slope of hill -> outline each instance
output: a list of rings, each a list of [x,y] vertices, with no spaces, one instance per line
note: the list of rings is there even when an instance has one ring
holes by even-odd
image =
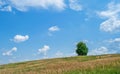
[[[3,65],[0,66],[0,74],[120,74],[120,54],[111,54],[107,55],[93,56],[81,56],[71,57],[61,58],[51,59],[41,60],[25,62],[11,64]]]

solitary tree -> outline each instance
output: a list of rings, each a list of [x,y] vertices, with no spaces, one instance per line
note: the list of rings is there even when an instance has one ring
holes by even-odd
[[[77,45],[76,54],[77,52],[78,56],[83,55],[87,55],[88,51],[88,49],[85,43],[83,42],[79,42]]]

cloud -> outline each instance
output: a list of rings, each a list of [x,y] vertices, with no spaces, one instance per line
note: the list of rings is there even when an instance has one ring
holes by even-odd
[[[47,51],[51,48],[47,45],[44,45],[43,48],[38,49],[39,54],[42,53],[45,57],[47,55]]]
[[[12,7],[10,6],[6,6],[4,7],[0,7],[0,11],[3,11],[12,12]]]
[[[48,34],[50,36],[52,36],[52,33],[60,30],[61,29],[57,26],[52,26],[47,30],[49,31]]]
[[[119,14],[120,16],[120,4],[116,4],[112,2],[110,3],[109,3],[107,7],[108,7],[108,9],[104,11],[98,12],[97,12],[100,17],[104,19],[107,19],[100,24],[100,29],[103,31],[112,33],[113,31],[113,33],[116,32],[120,32],[120,19]]]
[[[120,38],[116,38],[114,39],[107,40],[105,41],[111,43],[120,42]]]
[[[59,11],[61,11],[65,10],[65,8],[69,7],[71,9],[77,11],[81,11],[82,10],[82,6],[79,1],[80,0],[68,0],[69,2],[70,3],[66,3],[65,4],[66,0],[0,0],[0,11],[5,11],[12,12],[13,10],[14,9],[19,11],[24,12],[28,11],[32,9],[41,9],[50,10],[48,9],[52,10],[51,9]]]
[[[80,5],[79,0],[69,0],[69,7],[73,10],[77,11],[81,11],[82,9],[82,5]]]
[[[2,55],[5,56],[11,56],[13,52],[16,52],[17,50],[16,46],[15,48],[14,46],[12,49],[8,51],[3,53]]]
[[[109,54],[116,53],[116,51],[111,50],[106,47],[102,46],[99,48],[95,48],[97,49],[92,50],[87,54],[90,55],[96,55]]]
[[[115,39],[110,39],[105,41],[106,43],[107,45],[108,43],[108,47],[113,50],[117,52],[118,53],[120,53],[120,38],[113,38]]]
[[[6,6],[4,5],[9,5],[11,7],[16,9],[20,11],[27,11],[32,8],[41,9],[47,9],[52,8],[57,10],[61,10],[60,11],[65,9],[66,5],[64,2],[64,0],[8,0],[2,1],[0,0],[0,3],[5,3],[2,5]]]
[[[96,55],[107,54],[108,53],[108,49],[105,47],[103,46],[101,47],[91,51],[92,55]]]
[[[117,38],[109,39],[101,41],[91,45],[89,46],[92,46],[96,44],[96,45],[100,47],[98,48],[99,47],[96,48],[92,48],[92,50],[89,50],[88,56],[89,55],[96,55],[107,54],[111,54],[118,53],[119,55],[120,51],[120,38],[119,37]]]
[[[9,5],[8,5],[4,2],[0,0],[0,11],[3,11],[12,12],[12,7]]]
[[[48,29],[51,33],[52,32],[59,31],[61,29],[57,26],[53,26]]]
[[[23,42],[29,39],[29,36],[27,35],[23,36],[21,35],[18,35],[14,36],[14,39],[11,39],[15,42],[18,43]]]
[[[55,54],[55,57],[63,57],[63,53],[59,51],[58,50]]]

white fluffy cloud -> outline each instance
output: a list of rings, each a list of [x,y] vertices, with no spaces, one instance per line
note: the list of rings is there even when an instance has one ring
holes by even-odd
[[[57,26],[53,26],[48,29],[51,33],[52,32],[59,31],[61,29]]]
[[[77,11],[81,11],[82,9],[82,5],[81,5],[79,0],[67,0],[69,1],[68,5],[66,2],[65,4],[66,0],[0,0],[0,11],[9,11],[10,12],[14,10],[12,9],[15,9],[19,11],[23,11],[23,12],[27,11],[31,9],[45,9],[46,10],[51,9],[49,10],[53,9],[56,10],[61,11],[68,7],[73,10]]]
[[[52,33],[60,30],[61,29],[57,26],[52,26],[47,30],[49,31],[48,34],[50,36],[52,36]]]
[[[66,4],[64,3],[64,0],[5,0],[5,1],[2,1],[0,0],[0,5],[1,3],[5,3],[2,6],[9,5],[10,7],[12,7],[12,8],[16,8],[17,10],[19,10],[19,11],[26,11],[29,10],[30,8],[36,8],[36,9],[48,9],[48,8],[52,8],[57,10],[64,10],[65,7],[66,7]],[[0,6],[1,6],[1,5]]]
[[[100,24],[100,29],[106,32],[120,32],[120,16],[119,18],[120,12],[120,4],[116,4],[112,2],[113,3],[109,3],[108,6],[108,10],[103,11],[99,12],[98,11],[99,16],[105,19],[108,19],[106,20]]]
[[[120,38],[113,38],[115,39],[110,39],[103,42],[106,42],[106,45],[107,43],[110,48],[111,49],[117,52],[118,54],[120,51]]]
[[[8,51],[3,53],[3,56],[11,56],[12,54],[12,53],[17,51],[17,49],[18,48],[14,47],[12,49]]]
[[[120,42],[120,38],[117,38],[108,40],[106,41],[112,43],[119,42]]]
[[[3,11],[12,12],[12,7],[10,6],[6,6],[4,7],[0,7],[0,11]]]
[[[106,47],[102,46],[102,47],[89,51],[88,55],[96,55],[107,54],[116,53],[116,51],[110,50]]]
[[[63,57],[63,53],[59,51],[57,51],[55,55],[55,57]]]
[[[120,52],[120,38],[108,39],[108,40],[101,41],[100,43],[98,42],[99,44],[98,44],[100,47],[99,48],[96,48],[92,50],[89,50],[89,52],[88,55],[115,54],[115,53],[119,53]],[[100,45],[99,44],[100,44]]]
[[[0,1],[0,11],[4,11],[11,12],[12,11],[12,7],[10,5],[6,5],[6,3],[1,0]]]
[[[89,54],[93,55],[97,55],[106,54],[108,53],[108,49],[107,48],[102,46],[102,47],[96,49],[91,51]]]
[[[82,6],[79,2],[79,0],[69,0],[69,7],[73,10],[77,11],[81,11],[82,10]]]
[[[17,35],[13,37],[15,38],[11,40],[14,40],[12,41],[19,43],[19,42],[23,42],[29,39],[29,36],[27,35],[23,36],[21,35]]]
[[[47,45],[44,45],[43,48],[38,49],[38,52],[43,54],[45,57],[47,55],[47,51],[51,48]]]

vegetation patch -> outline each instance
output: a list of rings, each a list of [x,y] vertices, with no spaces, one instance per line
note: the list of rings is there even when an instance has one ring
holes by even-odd
[[[92,56],[83,56],[67,57],[63,58],[49,59],[43,60],[31,61],[19,63],[3,65],[0,66],[0,74],[120,74],[120,54],[108,54],[110,55],[106,55]]]

